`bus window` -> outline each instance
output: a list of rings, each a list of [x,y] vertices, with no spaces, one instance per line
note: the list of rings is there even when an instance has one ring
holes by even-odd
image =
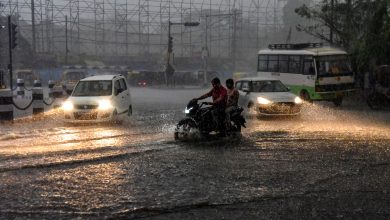
[[[271,72],[277,72],[279,71],[278,64],[278,55],[269,55],[268,66],[268,71]]]
[[[303,64],[303,74],[306,75],[315,75],[315,71],[314,64],[312,57],[304,57]]]
[[[288,55],[279,55],[279,72],[283,73],[287,73],[288,71]]]
[[[331,75],[336,75],[340,74],[351,73],[352,75],[352,71],[348,60],[346,56],[344,55],[334,55],[330,56],[324,56],[318,57],[317,64],[318,71],[318,75],[322,76]]]
[[[290,56],[289,57],[289,71],[287,72],[292,73],[300,73],[300,58],[302,57],[298,56],[292,55]]]
[[[267,55],[259,55],[258,64],[258,71],[267,71],[267,62],[268,58]]]

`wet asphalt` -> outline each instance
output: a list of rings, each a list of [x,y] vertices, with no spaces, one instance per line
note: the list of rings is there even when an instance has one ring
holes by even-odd
[[[0,219],[226,219],[390,219],[390,113],[386,111],[370,111],[361,100],[347,100],[341,108],[336,108],[327,103],[317,103],[305,106],[301,116],[284,118],[263,118],[247,117],[248,125],[240,137],[230,138],[191,139],[184,141],[173,141],[173,132],[176,122],[184,116],[184,107],[191,98],[198,96],[205,90],[132,88],[134,115],[130,118],[124,118],[120,123],[71,125],[63,122],[61,112],[53,110],[40,119],[22,119],[10,124],[0,124]]]

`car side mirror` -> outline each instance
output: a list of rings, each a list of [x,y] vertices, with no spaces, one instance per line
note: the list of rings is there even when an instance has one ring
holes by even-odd
[[[120,88],[117,88],[115,91],[115,96],[116,96],[122,92],[124,91]]]

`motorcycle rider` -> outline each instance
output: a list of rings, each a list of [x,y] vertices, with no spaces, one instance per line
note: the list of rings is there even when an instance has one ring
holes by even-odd
[[[194,100],[201,100],[210,97],[212,97],[213,102],[209,103],[214,107],[211,111],[214,123],[219,130],[223,132],[224,132],[225,128],[225,127],[222,122],[221,124],[220,117],[224,113],[226,105],[227,97],[227,91],[221,84],[220,79],[216,77],[216,78],[212,79],[211,83],[213,88],[210,91],[203,95],[197,98],[194,98]]]
[[[233,79],[228,79],[226,80],[227,96],[227,102],[225,112],[225,120],[228,128],[229,128],[231,124],[230,117],[231,113],[237,108],[238,104],[239,94],[238,90],[234,87],[234,83]]]

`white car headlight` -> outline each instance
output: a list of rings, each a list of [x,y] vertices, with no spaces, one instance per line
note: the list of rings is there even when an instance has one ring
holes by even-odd
[[[113,108],[113,107],[110,100],[102,100],[98,102],[98,109],[101,110],[107,110]]]
[[[68,111],[69,111],[73,110],[74,106],[72,102],[70,101],[65,101],[62,106],[63,110]]]
[[[300,97],[296,97],[294,101],[296,104],[300,104],[304,102],[303,101]]]
[[[186,113],[184,114],[189,114],[192,109],[192,108],[187,109],[186,107],[184,112]]]
[[[267,105],[271,103],[271,101],[267,99],[262,97],[258,97],[257,99],[258,103],[263,105]]]

